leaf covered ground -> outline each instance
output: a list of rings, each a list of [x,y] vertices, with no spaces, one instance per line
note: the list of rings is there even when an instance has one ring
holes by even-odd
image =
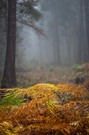
[[[40,83],[42,84],[37,84],[33,86],[26,88],[22,89],[20,88],[8,89],[0,90],[2,97],[1,95],[0,104],[0,135],[89,135],[89,91],[87,87],[83,85],[65,84],[61,84],[53,85],[55,84]]]
[[[38,68],[38,66],[32,69],[27,70],[23,69],[17,69],[17,77],[18,87],[29,87],[39,83],[43,83],[56,84],[63,83],[61,84],[70,83],[74,84],[75,80],[75,78],[81,76],[79,77],[83,77],[87,79],[88,81],[89,79],[89,63],[87,63],[80,65],[74,64],[74,65],[70,67],[66,67],[50,66],[39,66]]]
[[[36,69],[28,70],[18,70],[17,72],[17,76],[18,88],[8,89],[0,89],[0,135],[89,135],[89,63],[85,63],[87,64],[78,65],[74,65],[70,68],[48,67],[37,67]],[[75,84],[75,78],[78,77],[82,78],[81,77],[85,78],[85,82],[82,84],[80,83],[79,85]]]

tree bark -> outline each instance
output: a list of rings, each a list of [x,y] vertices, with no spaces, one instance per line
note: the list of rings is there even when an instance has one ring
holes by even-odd
[[[84,2],[85,15],[86,29],[86,35],[87,45],[86,50],[87,48],[87,63],[89,60],[89,0],[83,0]]]
[[[8,0],[8,24],[7,39],[7,44],[6,55],[5,64],[3,77],[2,84],[2,88],[7,88],[16,87],[16,77],[15,64],[15,60],[16,44],[16,0]]]

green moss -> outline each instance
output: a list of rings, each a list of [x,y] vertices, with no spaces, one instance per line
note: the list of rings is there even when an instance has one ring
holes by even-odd
[[[34,84],[32,84],[28,83],[26,86],[26,88],[34,86]]]
[[[17,106],[21,105],[24,101],[24,97],[23,97],[20,95],[15,91],[9,91],[0,101],[0,107],[11,105],[17,105]]]

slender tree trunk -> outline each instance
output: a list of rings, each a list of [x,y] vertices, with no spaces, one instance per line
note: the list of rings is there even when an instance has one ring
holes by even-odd
[[[83,54],[84,56],[84,62],[87,62],[88,58],[87,60],[88,56],[88,48],[87,35],[87,28],[86,19],[86,15],[85,4],[85,0],[82,0],[83,12],[83,18],[84,32],[84,39],[85,43],[84,41],[85,45],[84,43],[85,54]]]
[[[15,87],[16,85],[16,79],[15,64],[15,60],[16,44],[16,0],[8,0],[8,27],[7,38],[7,42],[6,57],[5,62],[4,73],[2,83],[2,87],[5,88],[10,87],[8,88],[12,87]]]
[[[55,24],[55,29],[56,41],[56,47],[57,59],[57,64],[60,65],[61,64],[60,61],[60,48],[59,44],[60,46],[59,41],[59,32],[58,21],[56,25]]]
[[[89,0],[82,0],[84,1],[84,5],[85,15],[86,29],[86,35],[87,45],[86,50],[87,48],[87,61],[89,61]]]
[[[83,15],[83,7],[82,3],[83,5],[82,0],[80,0],[80,4],[79,9],[80,10],[79,17],[79,28],[78,32],[79,36],[78,37],[79,41],[78,50],[78,60],[77,58],[78,64],[82,64],[84,62],[84,58],[83,60],[84,57],[83,54],[85,54],[84,43],[84,29],[83,18],[84,20]]]

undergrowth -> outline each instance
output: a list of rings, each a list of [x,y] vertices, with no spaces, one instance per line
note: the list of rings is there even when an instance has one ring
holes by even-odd
[[[81,135],[89,135],[89,102],[88,98],[89,96],[89,92],[86,87],[79,85],[59,84],[55,86],[56,85],[50,84],[37,84],[33,86],[25,89],[16,88],[14,89],[6,89],[6,93],[3,98],[0,99],[0,135]]]

